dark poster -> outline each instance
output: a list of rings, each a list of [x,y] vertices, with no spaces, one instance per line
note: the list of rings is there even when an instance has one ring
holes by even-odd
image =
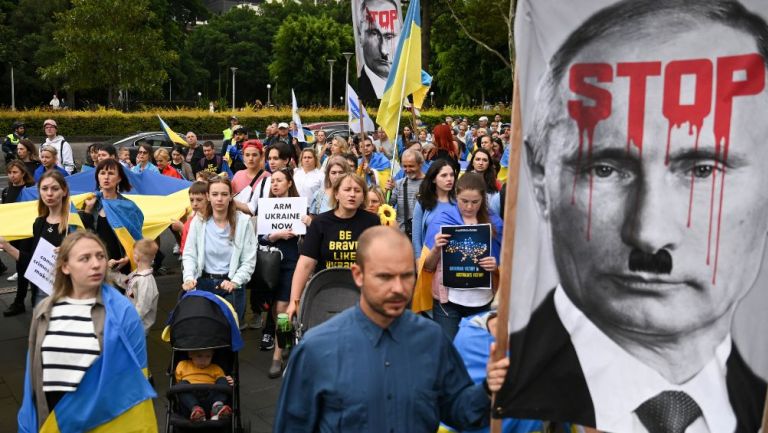
[[[491,288],[491,274],[480,267],[477,263],[481,258],[491,255],[491,224],[483,224],[467,226],[441,226],[441,233],[451,235],[449,242],[442,250],[442,264],[443,286],[458,289],[466,289]]]

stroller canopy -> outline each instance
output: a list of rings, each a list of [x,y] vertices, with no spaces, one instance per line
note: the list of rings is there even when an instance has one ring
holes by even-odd
[[[360,300],[360,290],[354,282],[350,269],[346,268],[328,268],[316,274],[309,282],[303,294],[300,307],[299,320],[304,331],[316,326],[324,322],[340,312],[355,305]]]
[[[214,294],[199,290],[195,290],[186,293],[180,300],[172,312],[167,323],[170,328],[170,340],[172,347],[176,350],[195,350],[225,347],[231,347],[231,351],[238,351],[243,345],[236,319],[229,303]]]

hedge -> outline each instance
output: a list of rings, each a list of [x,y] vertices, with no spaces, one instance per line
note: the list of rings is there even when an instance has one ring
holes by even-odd
[[[52,118],[56,120],[61,134],[67,137],[86,136],[120,136],[133,134],[140,131],[151,131],[160,130],[157,114],[161,116],[175,132],[182,134],[191,130],[201,134],[218,134],[229,125],[227,119],[230,112],[211,113],[204,110],[183,110],[125,113],[114,110],[88,111],[0,111],[0,136],[11,132],[11,125],[14,121],[21,120],[28,124],[27,134],[34,136],[41,136],[44,119]],[[257,111],[247,110],[236,112],[241,124],[251,129],[263,131],[267,125],[273,122],[290,121],[292,113],[288,110],[279,110],[266,109]],[[428,125],[434,125],[442,121],[446,115],[467,117],[474,122],[482,115],[492,117],[495,111],[458,107],[448,107],[442,110],[428,110],[421,112],[420,120]],[[304,125],[316,122],[335,121],[345,121],[348,117],[343,110],[310,109],[299,111]],[[400,122],[404,125],[411,121],[406,111]],[[509,108],[499,112],[509,120]],[[375,121],[375,110],[371,114]]]

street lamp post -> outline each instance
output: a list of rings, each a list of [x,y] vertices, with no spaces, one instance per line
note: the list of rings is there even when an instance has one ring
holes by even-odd
[[[169,78],[169,102],[173,101],[172,100],[172,79]]]
[[[328,64],[329,62],[330,69],[329,90],[329,108],[332,108],[333,94],[332,88],[333,84],[333,64],[334,64],[336,60],[334,59],[327,59]]]
[[[433,103],[434,91],[430,91],[430,108],[433,108]]]
[[[11,107],[12,111],[16,111],[15,100],[15,89],[14,76],[14,72],[13,65],[11,65],[10,75],[11,85]]]
[[[199,90],[197,93],[198,99],[198,105],[201,105],[201,100],[202,94]]]
[[[343,56],[344,56],[346,61],[345,78],[345,89],[344,104],[345,110],[349,111],[348,110],[349,98],[348,91],[349,75],[348,77],[349,67],[349,63],[351,56],[352,58],[353,53],[349,52],[342,52]]]
[[[236,85],[235,81],[235,77],[236,71],[239,69],[236,67],[231,67],[232,75],[232,110],[234,113],[236,105],[236,101],[235,96],[236,98],[235,85]]]
[[[270,105],[271,89],[271,84],[268,83],[266,87],[267,87],[268,95],[267,103],[267,107],[271,106]]]

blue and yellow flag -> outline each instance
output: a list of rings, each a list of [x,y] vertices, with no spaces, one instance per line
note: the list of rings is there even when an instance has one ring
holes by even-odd
[[[161,128],[167,137],[172,143],[186,147],[188,147],[188,144],[185,139],[171,129],[163,119],[158,115],[158,120],[159,118]]]
[[[379,108],[376,121],[385,131],[389,137],[396,137],[403,100],[409,95],[413,95],[413,105],[420,108],[428,90],[429,86],[425,86],[422,78],[421,24],[419,0],[412,0],[402,27],[402,32],[399,40],[392,67],[389,74]]]
[[[37,411],[33,398],[28,355],[25,378],[23,403],[17,418],[19,432],[28,433],[128,432],[135,433],[148,433],[158,431],[152,400],[157,395],[147,380],[147,357],[144,330],[134,308],[127,299],[110,286],[102,285],[102,296],[107,312],[105,318],[102,353],[86,372],[76,390],[65,394],[40,427],[38,426]]]
[[[139,207],[129,200],[124,198],[110,199],[104,199],[102,193],[95,193],[105,212],[107,220],[130,260],[131,264],[131,269],[136,269],[136,264],[133,255],[133,248],[136,241],[142,239],[142,229],[144,221],[144,216]]]

